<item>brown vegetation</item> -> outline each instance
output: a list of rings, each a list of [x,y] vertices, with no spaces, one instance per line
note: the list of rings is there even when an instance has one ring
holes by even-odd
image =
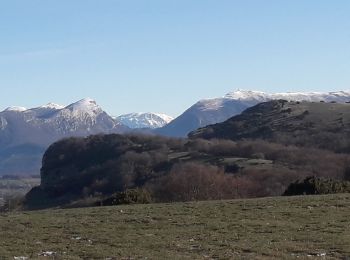
[[[350,156],[346,154],[339,154],[325,150],[282,145],[259,140],[234,142],[229,140],[207,140],[197,139],[191,140],[146,136],[99,135],[86,138],[72,138],[61,141],[51,146],[45,154],[41,174],[41,186],[34,189],[27,195],[27,205],[34,208],[65,204],[69,204],[73,201],[84,199],[88,200],[92,197],[104,200],[115,194],[120,194],[126,191],[140,188],[146,190],[152,197],[152,201],[178,201],[239,198],[281,195],[292,182],[311,176],[325,177],[342,180],[349,177],[349,168]]]
[[[153,192],[155,198],[162,202],[177,201],[208,200],[216,200],[237,198],[250,197],[255,196],[255,191],[257,187],[256,183],[244,177],[225,174],[224,169],[219,167],[191,162],[192,163],[177,164],[173,167],[169,174],[155,181],[147,187]]]

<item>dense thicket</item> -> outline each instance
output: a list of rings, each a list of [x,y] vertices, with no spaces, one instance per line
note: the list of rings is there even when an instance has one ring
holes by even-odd
[[[301,181],[297,181],[290,184],[287,189],[284,193],[285,196],[302,195],[310,195],[329,194],[342,193],[346,193],[350,192],[350,182],[346,181],[342,181],[330,179],[313,177],[309,177]]]
[[[119,201],[124,192],[131,190],[141,190],[150,195],[152,201],[179,201],[254,197],[280,195],[284,192],[290,183],[313,175],[339,179],[349,178],[349,155],[336,153],[324,150],[274,144],[259,140],[234,142],[229,140],[175,139],[153,136],[131,135],[92,135],[86,138],[69,138],[53,144],[46,152],[43,159],[43,166],[41,170],[41,185],[30,192],[27,196],[27,207],[43,207],[56,205],[69,204],[78,200],[87,200],[114,201]]]

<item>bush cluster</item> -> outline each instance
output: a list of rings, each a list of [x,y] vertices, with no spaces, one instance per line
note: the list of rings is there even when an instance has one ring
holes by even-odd
[[[302,181],[298,181],[291,183],[287,189],[284,193],[285,196],[300,195],[310,195],[325,194],[346,193],[350,192],[350,182],[346,181],[338,181],[330,179],[322,178],[318,178],[313,176],[307,178]]]
[[[124,191],[120,192],[118,192],[109,197],[109,198],[105,199],[99,203],[97,203],[97,205],[108,206],[126,204],[147,204],[152,202],[151,196],[149,192],[147,190],[138,188],[136,189],[128,189]]]

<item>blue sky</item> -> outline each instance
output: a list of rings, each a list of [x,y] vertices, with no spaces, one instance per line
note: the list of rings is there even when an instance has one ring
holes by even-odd
[[[201,98],[221,96],[238,88],[274,92],[297,91],[328,91],[350,89],[350,1],[345,0],[178,0],[19,0],[0,0],[0,109],[13,105],[31,107],[50,102],[67,104],[85,97],[92,97],[109,113],[115,115],[129,112],[146,111],[162,112],[176,116]]]

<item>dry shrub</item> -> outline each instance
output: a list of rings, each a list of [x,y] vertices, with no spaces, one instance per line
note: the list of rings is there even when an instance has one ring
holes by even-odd
[[[299,179],[302,179],[310,175],[310,172],[298,171],[294,171],[289,169],[283,168],[273,168],[268,170],[258,169],[251,169],[243,170],[242,174],[249,180],[250,180],[256,184],[255,190],[252,191],[254,197],[279,196],[285,191],[289,184]]]
[[[194,151],[203,153],[207,153],[212,155],[221,156],[229,156],[233,154],[237,153],[237,148],[238,148],[236,143],[230,140],[218,139],[204,140],[206,139],[193,139],[195,140],[191,140],[187,143],[187,147],[188,145],[190,151]]]
[[[225,174],[223,169],[215,166],[208,165],[197,163],[179,163],[173,167],[169,174],[159,179],[150,186],[154,197],[159,201],[164,201],[168,202],[175,201],[210,200],[229,199],[245,197],[251,197],[256,188],[256,184],[253,181],[243,177],[236,177],[232,175]]]
[[[235,156],[248,157],[252,157],[253,154],[259,154],[264,155],[265,159],[271,160],[281,164],[292,166],[296,171],[309,172],[313,175],[324,177],[328,177],[336,179],[344,179],[344,173],[349,164],[350,156],[346,154],[339,154],[331,151],[312,148],[307,148],[271,143],[260,140],[255,141],[250,141],[238,142],[237,145],[239,149]],[[298,173],[296,175],[298,178]]]

